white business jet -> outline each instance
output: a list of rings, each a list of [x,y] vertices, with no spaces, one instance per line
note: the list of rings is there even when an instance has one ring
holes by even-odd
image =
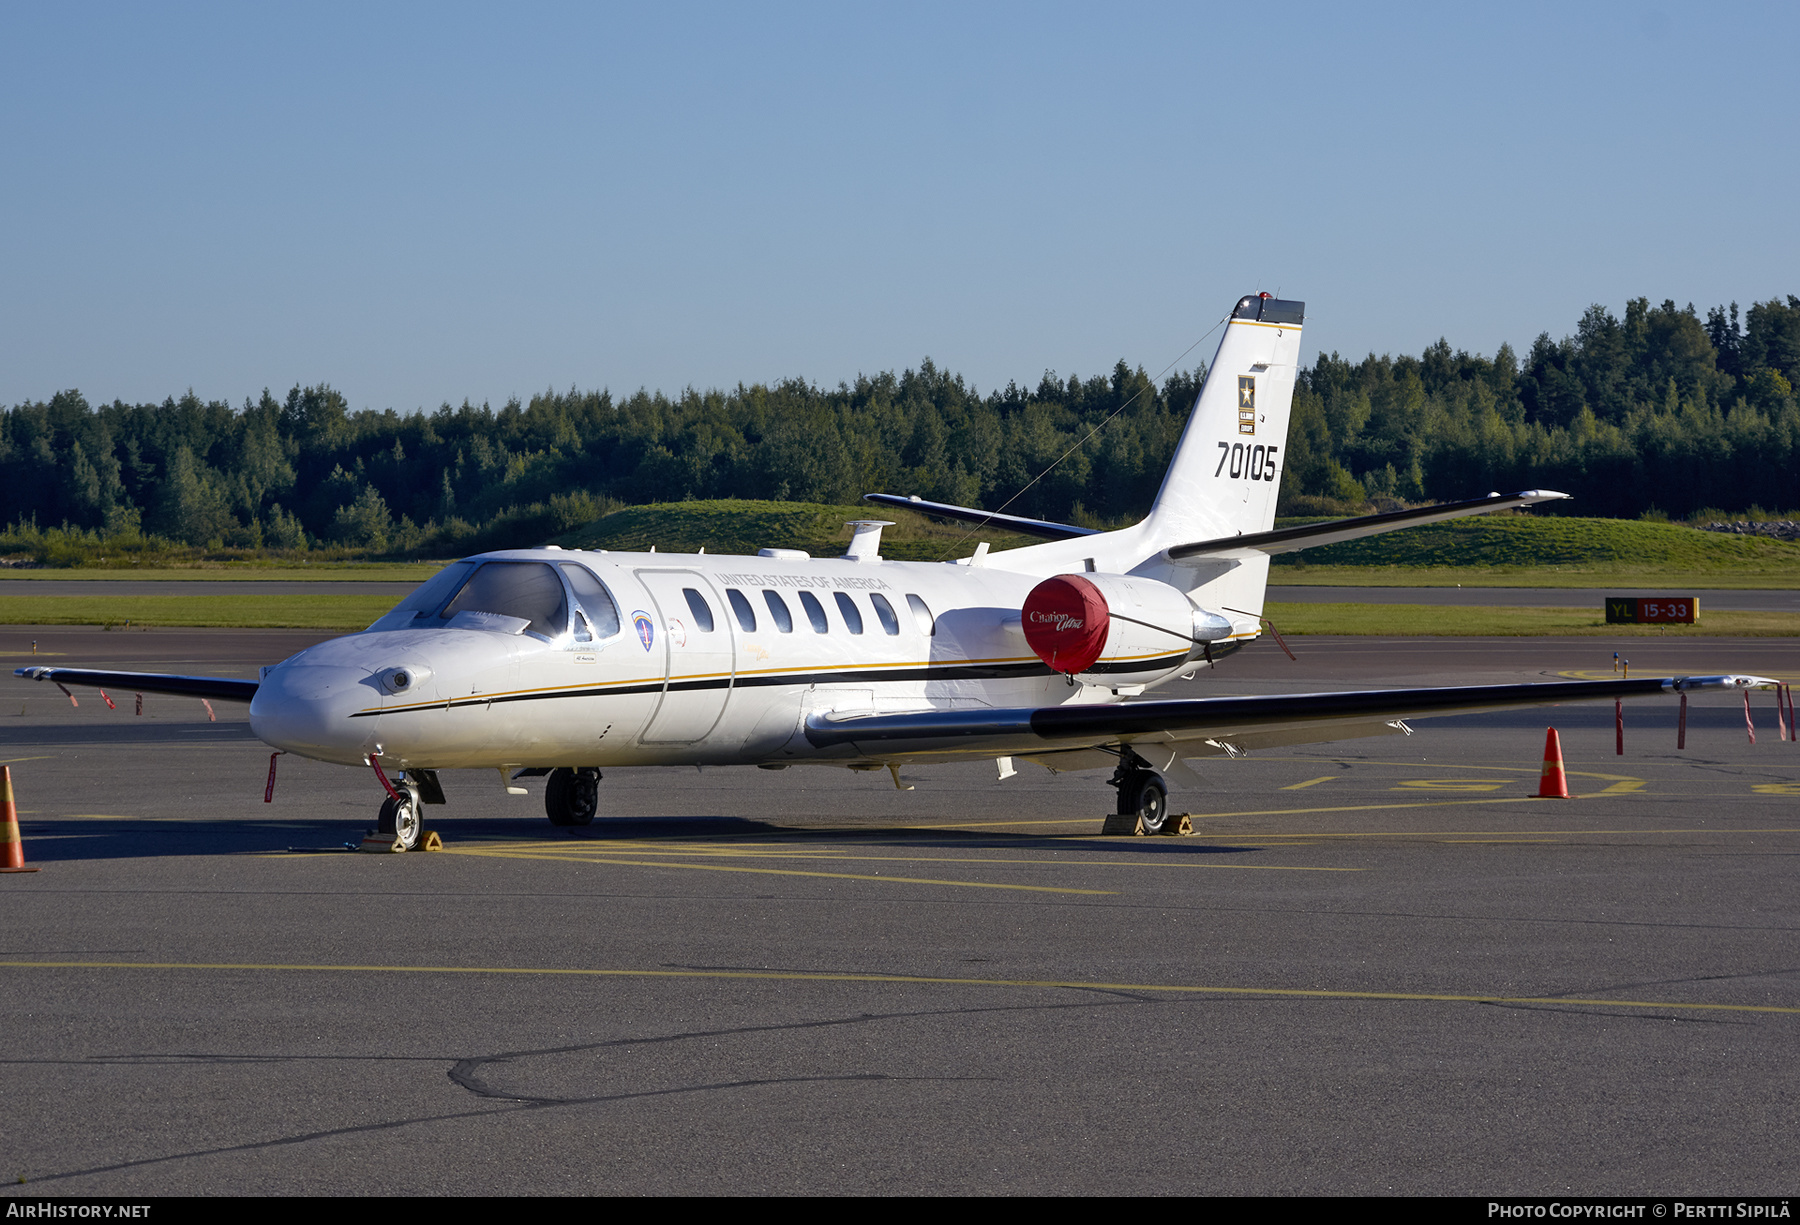
[[[900,765],[992,758],[1005,778],[1018,757],[1061,771],[1112,766],[1118,813],[1144,832],[1159,832],[1169,817],[1165,777],[1192,780],[1184,759],[1408,731],[1404,718],[1696,689],[1772,687],[1766,678],[1729,676],[1130,701],[1148,690],[1213,668],[1259,632],[1270,554],[1568,496],[1534,491],[1272,531],[1305,305],[1260,294],[1238,301],[1149,517],[1110,533],[888,495],[868,499],[1045,538],[1045,543],[938,563],[888,562],[879,555],[882,520],[859,521],[846,556],[827,559],[773,547],[750,556],[526,550],[487,553],[451,564],[363,632],[318,644],[262,671],[259,681],[38,667],[17,670],[34,679],[249,702],[251,730],[275,749],[371,770],[388,795],[377,820],[382,837],[410,849],[422,834],[421,805],[444,803],[438,770],[494,767],[504,779],[547,774],[546,809],[555,825],[588,825],[599,811],[602,770],[617,766],[826,764],[898,773]]]

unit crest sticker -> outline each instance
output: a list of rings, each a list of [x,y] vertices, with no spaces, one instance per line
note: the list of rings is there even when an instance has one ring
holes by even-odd
[[[654,622],[649,614],[641,610],[635,610],[632,615],[632,621],[639,640],[647,652],[652,649],[655,632]]]

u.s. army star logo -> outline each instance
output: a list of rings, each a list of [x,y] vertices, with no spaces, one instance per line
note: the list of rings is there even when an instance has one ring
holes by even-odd
[[[1255,410],[1255,376],[1238,376],[1239,406],[1240,410]]]

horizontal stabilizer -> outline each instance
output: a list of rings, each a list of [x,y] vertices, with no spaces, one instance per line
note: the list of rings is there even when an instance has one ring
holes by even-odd
[[[124,692],[149,693],[248,702],[254,698],[259,686],[257,681],[212,677],[110,671],[34,666],[14,670],[16,676],[66,685],[73,684],[109,688]]]
[[[1320,728],[1365,728],[1372,722],[1482,712],[1517,707],[1714,690],[1772,688],[1780,683],[1766,677],[1725,675],[1424,688],[1136,702],[1116,704],[949,711],[843,718],[815,714],[805,725],[806,739],[818,749],[851,744],[864,755],[907,754],[1029,755],[1052,746],[1067,748],[1139,742],[1238,741],[1281,731]],[[1350,736],[1369,734],[1367,730],[1351,730]]]
[[[1096,534],[1096,529],[1075,526],[928,501],[915,497],[904,497],[888,494],[864,494],[864,501],[982,525],[990,525],[1021,534],[1052,540],[1061,540]]]
[[[1269,554],[1295,551],[1379,534],[1414,526],[1570,497],[1556,491],[1534,490],[1505,495],[1493,494],[1486,497],[1355,518],[1299,526],[1175,546],[1168,550],[1170,558],[1182,559],[1251,548]]]

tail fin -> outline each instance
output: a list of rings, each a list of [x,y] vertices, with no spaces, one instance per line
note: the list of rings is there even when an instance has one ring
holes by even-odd
[[[1150,540],[1167,545],[1267,531],[1272,528],[1285,452],[1305,303],[1281,300],[1262,294],[1243,297],[1235,307],[1145,527]]]

